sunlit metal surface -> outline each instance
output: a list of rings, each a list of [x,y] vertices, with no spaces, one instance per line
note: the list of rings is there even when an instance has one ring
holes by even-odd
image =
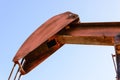
[[[120,80],[120,59],[120,38],[118,35],[120,32],[120,22],[101,22],[85,23],[79,22],[79,18],[78,15],[70,12],[66,12],[55,16],[51,18],[38,28],[37,30],[33,32],[29,38],[25,41],[16,54],[13,59],[13,61],[14,63],[19,65],[19,68],[17,73],[16,72],[16,76],[19,71],[20,72],[20,76],[28,73],[29,72],[42,62],[51,55],[57,50],[65,44],[76,44],[95,45],[102,45],[113,46],[115,47],[117,67],[116,68],[117,75],[117,79]],[[12,76],[13,68],[12,71],[8,80],[10,80],[11,74]],[[20,80],[20,77],[19,78]]]

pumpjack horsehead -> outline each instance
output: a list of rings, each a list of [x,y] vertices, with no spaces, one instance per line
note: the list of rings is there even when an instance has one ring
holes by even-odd
[[[120,29],[120,22],[104,22],[86,23],[81,23],[79,19],[78,15],[68,11],[69,12],[62,13],[52,17],[43,24],[29,36],[27,40],[25,41],[17,52],[13,59],[14,65],[10,74],[8,78],[8,80],[10,80],[11,77],[14,69],[16,65],[16,63],[19,67],[14,77],[14,80],[16,80],[19,72],[20,74],[17,80],[20,80],[21,75],[24,75],[28,73],[41,63],[51,55],[57,50],[65,44],[77,44],[96,45],[101,45],[114,46],[116,54],[112,56],[114,63],[115,69],[117,76],[117,80],[120,80],[120,33],[119,35]],[[115,63],[115,59],[116,57],[116,61]]]

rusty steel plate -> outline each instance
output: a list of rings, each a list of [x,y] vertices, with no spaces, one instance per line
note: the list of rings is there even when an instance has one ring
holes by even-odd
[[[33,32],[23,44],[18,51],[13,59],[13,62],[17,63],[20,59],[25,58],[25,62],[23,64],[23,69],[28,69],[24,71],[26,72],[26,73],[33,69],[36,66],[42,61],[48,57],[48,52],[49,54],[50,52],[49,56],[50,55],[60,47],[63,45],[61,44],[55,41],[58,41],[56,40],[54,35],[58,33],[61,30],[67,26],[71,23],[78,22],[79,20],[78,15],[75,14],[70,12],[66,12],[61,14],[60,14],[53,17],[40,26],[37,30]],[[36,56],[36,55],[39,56],[42,56],[42,58],[38,57],[37,59]],[[52,47],[50,46],[53,46],[54,44],[58,46]],[[41,54],[38,52],[42,52],[42,54]],[[32,60],[33,62],[33,63],[31,62]],[[39,53],[39,55],[37,54]],[[37,64],[34,64],[35,63]]]

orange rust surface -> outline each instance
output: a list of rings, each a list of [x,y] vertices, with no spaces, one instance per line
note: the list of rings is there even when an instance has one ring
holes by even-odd
[[[66,44],[66,43],[69,44],[80,44],[95,45],[103,45],[114,46],[114,39],[113,41],[114,36],[115,36],[120,33],[120,22],[97,22],[95,23],[84,23],[74,24],[70,25],[70,28],[66,30],[61,30],[58,34],[58,38],[60,42]]]
[[[74,36],[107,36],[105,37],[110,36],[116,36],[119,32],[120,34],[120,22],[103,22],[99,23],[101,22],[97,23],[98,22],[94,23],[82,23],[71,25],[71,29],[65,32],[67,34]]]
[[[38,65],[48,57],[53,54],[56,50],[60,48],[63,44],[62,44],[58,41],[57,40],[55,36],[59,31],[63,29],[67,26],[72,23],[78,22],[79,20],[79,19],[78,15],[74,14],[70,12],[66,12],[61,14],[60,14],[53,17],[47,21],[42,25],[35,31],[34,31],[29,38],[25,41],[16,54],[13,60],[15,64],[16,63],[20,63],[19,62],[20,59],[24,59],[23,65],[22,63],[21,65],[22,67],[25,72],[26,73],[21,73],[22,75],[27,73],[37,66]]]
[[[80,19],[77,17],[79,16],[70,12],[66,12],[61,14],[60,14],[53,17],[47,21],[42,25],[34,32],[32,34],[24,43],[18,51],[15,56],[13,60],[15,62],[16,62],[27,55],[28,54],[32,51],[39,46],[48,39],[54,35],[59,31],[65,27],[69,24],[73,22],[75,22],[73,21]]]
[[[113,40],[114,36],[116,36],[120,31],[120,22],[114,22],[90,23],[78,23],[79,21],[78,15],[74,14],[70,12],[67,12],[60,14],[53,17],[46,22],[42,25],[35,31],[32,34],[23,44],[18,51],[15,56],[13,60],[15,63],[19,61],[20,59],[24,59],[24,61],[22,65],[21,63],[23,70],[24,68],[25,74],[29,72],[33,69],[43,61],[51,55],[57,50],[65,44],[67,43],[70,44],[84,44],[101,45],[114,45],[114,41]],[[22,72],[21,74],[23,75]]]

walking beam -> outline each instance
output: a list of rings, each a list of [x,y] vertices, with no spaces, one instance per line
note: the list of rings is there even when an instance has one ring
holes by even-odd
[[[120,33],[120,22],[105,22],[87,23],[83,23],[79,22],[79,18],[78,15],[70,12],[67,12],[54,16],[48,20],[43,24],[35,31],[31,34],[21,46],[17,53],[16,54],[13,59],[13,62],[19,66],[17,74],[19,72],[20,72],[20,76],[26,74],[32,70],[38,65],[41,63],[51,55],[57,50],[65,44],[78,44],[97,45],[102,45],[115,46],[116,53],[117,71],[118,76],[116,77],[120,77],[120,57],[118,53],[119,50],[116,50],[120,47],[118,46],[116,46],[116,41],[120,41],[115,39],[116,35]],[[13,69],[12,70],[10,76],[8,79],[9,80],[10,80],[11,75],[12,75]],[[21,61],[22,59],[22,63]],[[16,79],[16,76],[15,77]]]
[[[61,43],[72,44],[80,44],[95,45],[103,45],[114,46],[114,36],[116,36],[119,32],[120,34],[120,22],[98,22],[94,23],[82,23],[74,24],[70,25],[68,29],[62,31],[57,34],[58,38],[58,39]]]

